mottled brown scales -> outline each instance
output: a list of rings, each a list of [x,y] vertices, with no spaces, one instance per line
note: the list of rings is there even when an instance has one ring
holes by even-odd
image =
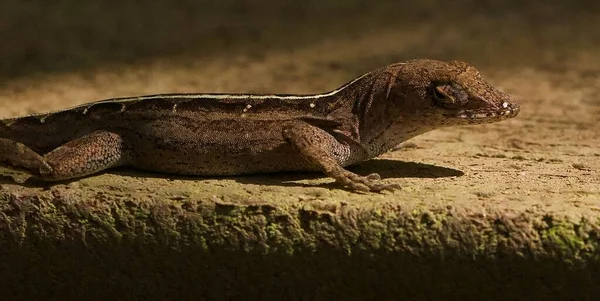
[[[51,180],[60,180],[72,178],[75,176],[83,176],[95,173],[114,166],[120,165],[120,161],[126,161],[126,157],[123,154],[123,146],[121,136],[114,133],[103,131],[97,131],[92,133],[68,142],[48,153],[44,157],[45,161],[51,165],[51,171],[44,175],[44,179]]]
[[[362,177],[343,168],[375,157],[406,140],[439,127],[495,122],[516,116],[520,110],[510,97],[485,82],[474,67],[459,61],[414,60],[387,66],[366,74],[331,92],[314,95],[181,94],[168,94],[103,100],[56,112],[0,120],[0,167],[48,181],[82,177],[116,166],[127,166],[157,172],[199,176],[236,175],[282,171],[321,171],[349,189],[356,191],[379,191],[397,188],[396,184],[382,184],[377,173]]]

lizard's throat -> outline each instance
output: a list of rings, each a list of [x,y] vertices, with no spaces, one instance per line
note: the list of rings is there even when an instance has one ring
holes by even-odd
[[[367,142],[362,145],[368,150],[369,154],[373,157],[380,155],[395,147],[401,143],[414,137],[434,129],[434,127],[420,126],[407,126],[405,123],[400,125],[392,125],[378,135],[371,137],[371,139],[366,139]]]

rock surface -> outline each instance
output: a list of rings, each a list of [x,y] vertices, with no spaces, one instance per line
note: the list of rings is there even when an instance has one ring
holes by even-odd
[[[600,22],[598,5],[592,2],[575,7],[546,1],[493,1],[484,6],[465,1],[446,2],[424,1],[418,3],[349,1],[337,6],[334,1],[304,1],[304,5],[279,2],[225,1],[214,7],[203,1],[155,1],[141,8],[132,0],[118,4],[66,1],[52,8],[50,4],[14,3],[2,9],[1,19],[0,118],[52,110],[103,98],[171,92],[317,93],[333,89],[364,72],[392,62],[421,57],[465,60],[475,65],[490,82],[518,98],[523,110],[517,118],[492,125],[443,129],[414,138],[394,151],[352,169],[361,174],[378,172],[389,181],[401,183],[404,189],[393,193],[359,195],[341,190],[319,174],[283,174],[212,179],[176,177],[122,170],[49,186],[34,182],[21,187],[7,177],[0,179],[0,290],[11,299],[107,299],[296,300],[482,300],[592,300],[600,291],[600,99]]]

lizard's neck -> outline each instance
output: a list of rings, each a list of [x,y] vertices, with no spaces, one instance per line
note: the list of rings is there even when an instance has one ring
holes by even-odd
[[[398,87],[397,75],[403,65],[397,64],[375,71],[363,77],[346,90],[347,94],[343,96],[354,100],[353,116],[355,116],[358,130],[359,142],[372,158],[387,151],[402,142],[416,136],[434,129],[434,128],[425,124],[420,112],[411,110],[415,107],[412,103],[414,99],[407,98],[400,101],[391,98],[397,97],[398,90],[405,87]]]

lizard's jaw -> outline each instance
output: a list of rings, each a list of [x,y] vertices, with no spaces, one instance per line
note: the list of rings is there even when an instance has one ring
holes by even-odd
[[[508,102],[503,102],[500,106],[492,108],[468,109],[460,110],[454,113],[454,117],[464,120],[468,123],[488,123],[495,122],[507,119],[512,118],[518,115],[520,111],[520,107],[516,104]]]

